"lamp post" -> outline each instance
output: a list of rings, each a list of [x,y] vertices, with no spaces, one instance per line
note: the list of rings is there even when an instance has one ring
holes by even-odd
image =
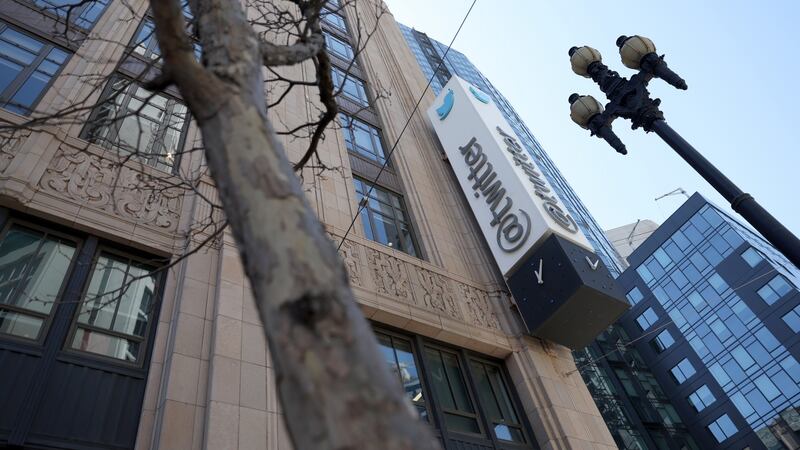
[[[795,265],[800,268],[800,240],[768,212],[749,194],[744,192],[713,165],[667,124],[659,108],[660,100],[651,98],[646,86],[652,78],[659,78],[681,90],[687,89],[686,82],[668,67],[662,56],[657,55],[654,43],[649,39],[641,36],[620,36],[616,41],[624,66],[639,71],[628,79],[623,77],[603,64],[600,53],[591,47],[572,47],[569,51],[572,70],[577,74],[595,81],[606,95],[609,101],[604,108],[599,101],[588,95],[572,94],[569,98],[572,121],[605,141],[621,154],[627,154],[627,149],[612,129],[612,122],[619,117],[631,120],[633,129],[642,128],[647,132],[655,132],[730,203],[733,210],[737,212]]]

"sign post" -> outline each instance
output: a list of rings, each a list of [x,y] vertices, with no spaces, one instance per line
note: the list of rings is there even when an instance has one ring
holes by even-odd
[[[584,347],[628,308],[615,281],[534,161],[519,143],[513,131],[489,96],[462,79],[453,76],[427,113],[495,259],[519,308],[529,332],[574,349]]]

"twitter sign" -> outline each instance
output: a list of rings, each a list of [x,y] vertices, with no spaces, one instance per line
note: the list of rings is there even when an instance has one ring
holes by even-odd
[[[428,116],[495,260],[517,303],[530,332],[537,335],[574,348],[585,345],[627,309],[612,277],[550,184],[528,152],[522,147],[512,129],[488,94],[454,75],[428,110]]]

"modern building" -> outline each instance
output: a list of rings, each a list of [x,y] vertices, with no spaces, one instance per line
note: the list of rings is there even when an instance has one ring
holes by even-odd
[[[656,222],[646,219],[640,219],[633,223],[625,225],[605,231],[605,233],[621,257],[627,259],[630,254],[656,230],[659,226]]]
[[[760,236],[698,194],[694,194],[627,258],[631,265],[618,279],[625,288],[632,307],[619,322],[645,364],[651,371],[701,449],[800,449],[800,306],[800,272]]]
[[[43,449],[290,449],[275,386],[275,374],[262,327],[231,235],[210,233],[222,218],[207,200],[216,198],[212,181],[203,170],[202,152],[184,151],[200,145],[198,129],[175,89],[152,95],[140,87],[142,69],[159,60],[146,0],[84,0],[68,14],[51,7],[66,3],[53,0],[6,0],[0,6],[0,123],[21,125],[29,116],[59,112],[67,105],[92,105],[112,97],[90,112],[4,133],[0,148],[0,447]],[[357,301],[373,325],[386,360],[424,420],[429,423],[446,448],[519,449],[560,448],[611,449],[617,447],[575,366],[568,348],[527,335],[493,259],[424,112],[435,100],[428,92],[406,130],[403,126],[428,81],[398,26],[387,16],[376,23],[380,1],[363,0],[326,15],[325,32],[335,77],[343,84],[341,129],[329,130],[319,149],[320,160],[333,169],[320,176],[314,167],[305,170],[302,185],[313,208],[335,242],[339,243]],[[276,126],[315,119],[305,88],[294,89],[268,113]],[[281,138],[290,160],[297,161],[306,148],[302,139]],[[359,48],[352,32],[353,26],[376,27],[366,48]],[[366,206],[352,231],[343,239],[363,198]],[[294,77],[309,73],[299,66],[286,69]],[[172,189],[191,176],[192,189]],[[377,95],[378,87],[391,93],[391,102]],[[340,76],[355,60],[346,81]],[[403,134],[393,154],[387,150]]]
[[[619,448],[630,450],[660,449],[691,450],[697,447],[652,376],[644,365],[636,350],[627,348],[627,337],[622,329],[613,325],[587,348],[574,352],[574,356],[586,383]],[[469,81],[491,96],[527,150],[534,158],[544,174],[555,188],[584,233],[613,274],[619,275],[628,264],[599,226],[526,125],[506,99],[465,55],[429,37],[424,32],[399,24],[400,28],[426,78],[432,78],[431,89],[439,93],[453,74]],[[643,228],[652,228],[648,222]]]

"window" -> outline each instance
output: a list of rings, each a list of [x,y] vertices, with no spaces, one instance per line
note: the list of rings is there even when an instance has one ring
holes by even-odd
[[[155,32],[155,28],[153,20],[149,17],[145,17],[142,22],[140,28],[133,41],[133,53],[138,55],[146,59],[155,60],[161,56],[159,47]],[[199,61],[201,58],[202,50],[200,44],[193,40],[192,44],[196,59]],[[186,4],[184,7],[184,15],[188,22],[192,20],[190,12]]]
[[[354,182],[359,201],[366,203],[361,215],[367,238],[407,253],[413,256],[418,256],[415,241],[409,220],[401,197],[375,185],[369,194],[369,199],[365,200],[371,184],[354,177]]]
[[[655,323],[658,319],[657,315],[652,308],[649,308],[643,312],[636,320],[642,330],[646,330]]]
[[[632,305],[636,304],[644,298],[643,294],[641,292],[638,287],[635,287],[629,291],[626,296],[629,301]]]
[[[780,395],[780,392],[773,382],[770,379],[767,375],[762,375],[754,380],[755,385],[768,401],[772,401]]]
[[[349,61],[353,59],[354,55],[354,51],[352,47],[347,43],[327,33],[324,33],[326,45],[326,48],[334,55],[344,60]]]
[[[697,412],[701,411],[712,404],[716,400],[714,396],[711,392],[707,385],[703,385],[698,389],[691,394],[688,398],[689,402],[694,408]]]
[[[741,368],[746,370],[750,367],[755,364],[755,361],[745,349],[740,345],[731,350],[731,354]]]
[[[445,426],[450,430],[474,434],[481,434],[478,418],[468,391],[463,372],[457,354],[431,347],[426,347],[426,359],[433,390],[440,406],[445,420]]]
[[[428,414],[420,379],[420,375],[412,349],[411,341],[395,336],[376,331],[376,335],[378,339],[381,352],[390,368],[390,371],[396,375],[400,381],[407,395],[416,408],[419,414],[422,419],[428,421]]]
[[[793,309],[782,317],[783,320],[789,328],[796,333],[800,333],[800,304]]]
[[[676,365],[670,371],[674,379],[679,385],[696,373],[695,369],[691,363],[688,359],[685,358]]]
[[[0,106],[13,112],[25,115],[30,113],[66,60],[68,55],[65,51],[30,36],[15,29],[0,21]]]
[[[366,91],[364,82],[356,78],[350,74],[346,74],[341,70],[333,66],[332,71],[332,75],[333,83],[335,88],[341,90],[342,93],[351,100],[363,106],[369,106],[369,100]]]
[[[143,342],[153,315],[154,298],[156,291],[156,278],[153,273],[155,268],[143,264],[129,257],[103,250],[97,257],[73,327],[69,348],[134,363],[139,362],[144,352]]]
[[[97,105],[90,122],[84,130],[84,137],[89,141],[126,152],[135,153],[137,158],[150,165],[166,171],[171,171],[175,165],[187,124],[187,108],[179,102],[167,96],[150,92],[131,81],[119,76],[110,80],[104,94],[104,100]]]
[[[725,414],[717,419],[708,426],[708,428],[718,443],[721,443],[736,433],[738,430],[727,414]]]
[[[657,353],[661,353],[671,346],[675,341],[668,329],[665,329],[656,336],[651,342],[651,346],[655,349]]]
[[[343,115],[339,115],[341,125],[342,124],[346,147],[350,151],[364,157],[382,164],[386,161],[379,130],[358,119]]]
[[[770,280],[767,284],[757,291],[758,295],[769,305],[773,304],[785,295],[791,291],[792,287],[782,275],[777,275]]]
[[[0,243],[0,333],[30,340],[38,340],[43,337],[43,332],[60,294],[76,250],[76,243],[49,232],[20,225],[14,223],[5,232]]]
[[[322,20],[331,25],[343,31],[347,31],[346,23],[345,19],[340,15],[334,12],[327,8],[322,8],[321,14]]]
[[[70,21],[81,28],[88,29],[92,27],[108,4],[108,0],[33,0],[34,4],[44,11],[54,14],[61,18],[66,19],[68,15]]]
[[[728,290],[728,285],[720,275],[715,273],[709,278],[709,282],[713,288],[717,293],[722,294],[727,288]]]
[[[750,247],[742,253],[741,256],[750,267],[753,268],[763,261],[763,258],[759,252],[752,247]]]
[[[500,367],[479,360],[471,360],[470,364],[475,380],[476,388],[479,400],[493,429],[495,437],[500,440],[524,443],[525,441],[521,423],[502,375]]]

